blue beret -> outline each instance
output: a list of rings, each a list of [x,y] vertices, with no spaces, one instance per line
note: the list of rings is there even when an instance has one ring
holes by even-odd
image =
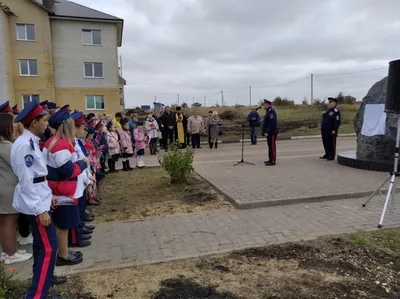
[[[57,109],[57,105],[53,102],[49,102],[48,101],[47,106],[49,110],[53,110]]]
[[[70,111],[70,105],[68,104],[64,105],[60,110],[65,110]]]
[[[24,109],[17,116],[14,121],[16,123],[20,122],[25,125],[29,125],[32,121],[33,120],[39,116],[41,116],[47,114],[47,110],[46,112],[40,105],[39,101],[35,100],[33,100],[25,105]]]
[[[83,112],[73,112],[71,115],[71,117],[74,121],[82,117],[83,117]]]
[[[49,122],[49,126],[57,130],[62,123],[63,123],[70,118],[71,118],[71,116],[68,110],[59,110],[50,117]]]
[[[3,103],[0,106],[0,113],[7,113],[13,110],[11,108],[9,105],[9,101],[7,101]]]
[[[47,103],[48,105],[48,100],[46,100],[39,103],[41,104],[38,105],[42,106],[43,109],[48,109]]]
[[[94,127],[90,126],[88,126],[87,129],[87,133],[90,134],[94,134],[96,131]]]

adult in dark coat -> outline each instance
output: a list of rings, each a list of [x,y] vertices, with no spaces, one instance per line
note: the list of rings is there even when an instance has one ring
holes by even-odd
[[[160,120],[163,140],[164,141],[163,146],[166,151],[168,148],[168,140],[171,145],[174,141],[174,130],[176,123],[176,114],[172,112],[169,106],[166,106],[165,109],[164,113],[160,116]]]
[[[270,106],[272,105],[271,101],[264,99],[264,109],[266,110],[266,114],[264,118],[262,130],[262,134],[267,137],[267,140],[269,152],[269,160],[264,162],[266,166],[274,166],[276,163],[276,139],[278,134],[277,115],[275,110]]]

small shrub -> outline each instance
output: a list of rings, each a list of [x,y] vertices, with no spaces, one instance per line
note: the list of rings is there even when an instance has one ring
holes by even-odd
[[[326,110],[327,108],[327,103],[326,105],[325,100],[315,99],[314,100],[312,104],[313,106],[318,108],[319,109]]]
[[[238,111],[228,110],[226,110],[222,112],[218,116],[222,119],[233,121],[232,120],[243,117]]]
[[[6,299],[4,298],[12,299],[23,298],[24,294],[26,291],[26,286],[22,282],[15,280],[12,278],[14,274],[15,268],[11,266],[8,267],[2,263],[0,263],[0,299]]]
[[[187,176],[194,170],[193,167],[194,152],[191,148],[182,149],[182,151],[179,147],[179,143],[177,142],[170,146],[169,151],[159,158],[159,162],[161,166],[170,176],[172,184],[177,183],[187,183]]]
[[[277,106],[294,106],[295,104],[293,100],[290,100],[286,98],[276,97],[273,102],[274,105]]]

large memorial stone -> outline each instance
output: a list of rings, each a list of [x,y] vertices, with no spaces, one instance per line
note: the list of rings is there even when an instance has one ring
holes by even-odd
[[[387,77],[377,82],[372,86],[363,100],[354,120],[354,126],[357,137],[357,159],[377,161],[389,161],[394,159],[395,144],[397,131],[397,116],[394,114],[387,114],[385,135],[373,136],[371,137],[362,135],[361,133],[363,122],[364,112],[366,104],[384,104],[386,99]]]

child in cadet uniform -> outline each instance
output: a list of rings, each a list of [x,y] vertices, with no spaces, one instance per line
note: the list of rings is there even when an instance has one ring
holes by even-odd
[[[109,148],[109,150],[110,156],[108,160],[108,165],[111,173],[112,172],[118,172],[115,165],[119,158],[120,153],[120,149],[119,138],[117,132],[117,128],[113,122],[108,122],[107,125],[107,135],[106,135]]]
[[[26,294],[26,299],[62,298],[58,296],[48,297],[49,290],[52,284],[53,276],[58,245],[55,228],[50,212],[52,204],[56,204],[56,200],[52,195],[52,190],[49,188],[47,179],[48,171],[45,160],[39,147],[39,139],[38,135],[44,132],[48,124],[48,119],[47,112],[40,106],[38,101],[30,101],[16,118],[15,122],[21,122],[25,129],[22,135],[13,143],[11,153],[11,165],[13,170],[19,181],[14,194],[13,206],[18,211],[26,215],[30,224],[33,237],[33,253],[34,259],[32,283]]]
[[[121,143],[121,153],[122,157],[123,171],[129,171],[134,169],[132,167],[131,169],[129,158],[134,156],[134,152],[133,148],[132,139],[129,130],[129,123],[128,119],[124,118],[120,120],[120,125],[121,123],[122,130],[119,131],[119,135]]]
[[[69,109],[63,109],[53,114],[49,121],[50,126],[57,130],[56,135],[50,138],[46,143],[43,150],[44,157],[47,164],[48,172],[49,172],[47,177],[51,191],[59,200],[58,206],[54,209],[53,214],[54,222],[56,226],[58,245],[58,255],[56,263],[57,266],[62,266],[79,264],[83,261],[81,252],[68,251],[68,231],[80,223],[78,200],[75,196],[78,185],[78,177],[88,168],[89,159],[85,157],[78,161],[74,145],[74,122],[70,114]]]
[[[136,167],[141,168],[145,167],[145,164],[143,160],[144,153],[145,147],[145,137],[143,125],[143,122],[139,121],[138,120],[137,125],[138,126],[134,129],[134,133],[136,152],[136,156],[137,162]]]
[[[95,179],[92,175],[90,168],[88,168],[78,176],[78,184],[77,188],[76,193],[74,197],[79,199],[79,204],[78,202],[80,220],[79,225],[69,230],[69,247],[87,247],[91,245],[90,241],[93,230],[86,227],[84,221],[85,221],[86,199],[86,186],[95,184]],[[76,160],[82,160],[86,157],[89,158],[88,153],[83,144],[81,140],[84,136],[86,123],[82,112],[75,112],[71,114],[71,118],[74,120],[75,128],[75,138],[74,140],[76,153],[77,155]]]
[[[92,186],[88,186],[88,190],[87,194],[88,198],[88,205],[99,205],[100,201],[98,197],[97,188],[102,185],[100,183],[105,177],[104,173],[99,161],[96,148],[93,142],[94,135],[96,131],[94,127],[88,125],[85,139],[85,143],[84,145],[89,155],[90,160],[91,164],[91,171],[95,174],[95,178],[96,184]]]

